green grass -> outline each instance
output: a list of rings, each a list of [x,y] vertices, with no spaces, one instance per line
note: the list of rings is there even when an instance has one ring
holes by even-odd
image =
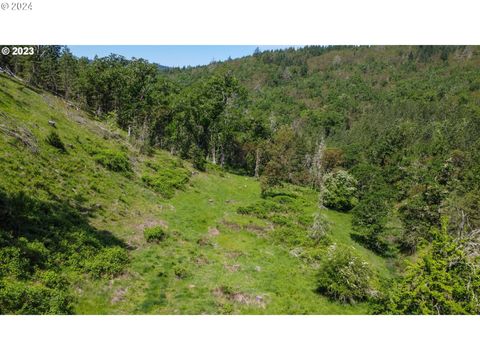
[[[108,293],[98,297],[96,288],[89,289],[97,301],[87,307],[90,297],[86,297],[78,310],[87,313],[96,313],[100,305],[104,313],[202,314],[343,314],[368,313],[368,304],[345,305],[331,301],[316,292],[316,267],[293,255],[288,247],[281,244],[281,239],[272,239],[269,234],[272,224],[262,219],[236,214],[236,208],[258,201],[260,192],[258,182],[244,177],[228,174],[223,177],[210,174],[200,174],[192,178],[190,188],[164,203],[161,218],[175,236],[160,244],[141,248],[133,252],[132,275],[116,280],[109,293],[111,297],[121,289],[127,289],[124,301],[112,304],[104,300]],[[390,276],[390,270],[386,261],[352,241],[349,236],[350,226],[350,215],[327,210],[327,215],[334,224],[333,237],[335,241],[354,246],[373,266],[381,276]],[[307,203],[306,211],[313,213],[316,209],[316,196],[314,192],[306,191],[307,196],[300,198]],[[175,275],[175,267],[183,269],[186,275],[181,277]],[[224,294],[223,288],[228,289],[233,295]]]
[[[379,256],[352,240],[350,235],[351,229],[351,214],[347,213],[342,213],[331,210],[325,210],[328,219],[334,224],[332,227],[332,237],[336,242],[351,246],[353,246],[368,262],[372,264],[381,277],[390,278],[394,273],[394,265],[389,260]]]
[[[31,133],[35,149],[30,148],[12,136],[0,132],[0,189],[8,194],[23,192],[36,201],[58,202],[80,214],[83,222],[96,234],[113,238],[128,249],[130,262],[119,275],[96,277],[73,269],[66,263],[61,264],[62,272],[68,277],[76,313],[87,314],[359,314],[368,313],[368,304],[345,305],[331,301],[316,292],[317,263],[306,260],[295,251],[312,247],[308,242],[308,223],[317,209],[317,194],[312,190],[289,186],[286,195],[261,201],[259,183],[254,179],[209,168],[208,172],[192,175],[192,166],[162,151],[156,151],[150,156],[143,155],[128,143],[125,133],[106,124],[92,120],[85,114],[71,108],[62,100],[44,93],[38,93],[20,84],[0,76],[0,124]],[[351,215],[328,210],[326,214],[332,223],[332,241],[354,246],[372,265],[380,276],[390,277],[393,270],[387,261],[352,241],[350,237]],[[266,204],[280,204],[278,212],[259,217],[254,213],[242,214],[237,211],[239,207],[257,208],[262,201]],[[144,237],[145,228],[163,228],[169,235],[159,243],[147,243]],[[67,151],[61,152],[44,140],[52,130],[49,120],[55,121],[57,132]],[[98,153],[110,155],[100,159]]]

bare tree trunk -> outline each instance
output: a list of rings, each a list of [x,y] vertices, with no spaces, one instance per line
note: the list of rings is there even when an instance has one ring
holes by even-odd
[[[260,155],[260,149],[261,148],[257,147],[256,152],[255,170],[255,178],[257,178],[259,177],[260,161],[261,160]]]
[[[221,146],[221,150],[220,163],[222,168],[224,167],[225,159],[224,151],[223,146]]]
[[[323,158],[325,150],[325,145],[323,137],[317,144],[315,152],[312,159],[312,165],[311,163],[310,173],[312,177],[312,183],[313,187],[317,189],[321,189],[323,185],[323,178],[324,174],[323,163]]]
[[[216,161],[216,147],[215,144],[212,148],[212,163],[214,164],[218,163]]]

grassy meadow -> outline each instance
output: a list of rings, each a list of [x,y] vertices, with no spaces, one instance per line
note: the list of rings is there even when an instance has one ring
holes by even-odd
[[[210,164],[205,172],[195,171],[190,163],[159,150],[144,155],[128,141],[126,133],[107,121],[99,121],[59,98],[0,76],[0,200],[10,204],[17,198],[28,199],[29,206],[18,206],[11,217],[23,220],[11,228],[16,240],[25,238],[39,246],[30,252],[39,257],[55,254],[52,260],[38,260],[33,267],[25,270],[25,279],[33,286],[40,284],[48,291],[57,288],[44,280],[47,276],[60,276],[71,300],[71,312],[78,314],[362,314],[370,312],[368,303],[345,304],[327,299],[317,291],[318,262],[324,247],[313,246],[307,235],[317,208],[318,194],[309,188],[290,185],[266,199],[261,199],[259,182],[254,178],[232,174]],[[394,266],[388,258],[381,257],[350,239],[351,214],[324,209],[332,228],[330,242],[350,246],[370,263],[380,278],[394,277]],[[109,257],[100,257],[109,248],[121,249],[128,256],[118,269],[109,267]],[[160,241],[146,241],[144,231],[152,228],[161,228],[164,234]],[[53,130],[65,145],[63,150],[53,146],[47,139]],[[85,261],[87,255],[97,259],[95,264]]]

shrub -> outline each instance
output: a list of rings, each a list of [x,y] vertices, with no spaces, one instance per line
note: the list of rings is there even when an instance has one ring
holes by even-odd
[[[478,256],[469,257],[464,246],[469,239],[455,238],[448,234],[446,220],[443,220],[441,229],[437,229],[432,232],[433,239],[432,245],[415,263],[411,263],[406,269],[404,277],[395,283],[387,292],[385,297],[381,299],[379,307],[376,312],[391,314],[478,314],[480,310],[480,280],[478,276]]]
[[[144,231],[144,237],[147,242],[152,243],[157,243],[167,238],[167,234],[165,231],[162,227],[153,227],[151,228],[146,228]]]
[[[318,291],[333,299],[348,303],[367,300],[374,295],[374,283],[375,281],[374,274],[369,264],[357,255],[352,247],[340,246],[333,244],[328,249],[325,257],[321,260],[318,279]]]
[[[284,226],[291,224],[291,220],[290,217],[284,215],[276,214],[272,216],[271,215],[270,219],[274,224]]]
[[[31,315],[54,314],[73,314],[72,298],[67,292],[61,289],[53,288],[53,289],[37,283],[12,281],[4,281],[0,283],[0,314],[26,314]]]
[[[343,165],[345,160],[344,159],[344,154],[342,149],[334,148],[328,148],[324,150],[323,159],[323,166],[326,172],[328,172],[334,170],[334,169]]]
[[[388,253],[390,249],[389,243],[381,236],[384,233],[389,209],[387,201],[383,198],[381,194],[373,193],[362,199],[353,211],[352,222],[352,238],[362,244],[366,247],[376,252],[384,255]]]
[[[183,190],[188,182],[189,178],[187,170],[179,168],[180,169],[163,169],[159,171],[153,175],[146,173],[142,175],[142,180],[146,185],[162,195],[163,197],[168,198],[172,197],[175,193],[175,190]]]
[[[374,165],[367,163],[361,163],[354,166],[351,170],[352,174],[357,181],[357,194],[360,199],[371,191],[373,187],[386,187],[384,177],[383,179],[382,170],[380,166]]]
[[[285,208],[282,205],[270,200],[260,200],[253,204],[246,206],[241,206],[237,208],[237,213],[245,215],[254,215],[260,218],[266,219],[270,218],[271,214],[276,212],[280,212]]]
[[[313,245],[311,239],[303,232],[299,228],[292,225],[293,226],[281,226],[276,228],[269,233],[269,237],[275,242],[292,246],[309,246]]]
[[[281,185],[281,181],[279,181],[277,177],[273,176],[267,176],[269,175],[264,173],[264,175],[260,176],[260,181],[261,197],[264,198],[268,196],[272,191],[275,186],[277,186]]]
[[[340,170],[333,173],[327,174],[324,179],[323,200],[325,206],[336,210],[347,211],[351,209],[359,202],[355,196],[357,189],[356,187],[357,183],[354,177],[344,170]]]
[[[331,229],[330,223],[324,214],[320,212],[316,212],[314,219],[313,224],[310,229],[309,235],[311,239],[318,243],[328,240],[328,236]]]
[[[111,171],[127,173],[131,172],[131,167],[129,159],[125,153],[113,150],[102,150],[96,153],[94,157],[95,161]]]
[[[184,279],[187,278],[190,274],[189,270],[188,269],[185,265],[182,264],[178,264],[173,267],[173,270],[176,277],[180,279]]]
[[[421,193],[414,196],[399,208],[399,216],[403,224],[404,230],[404,234],[399,240],[400,248],[407,253],[411,253],[415,252],[420,243],[431,240],[430,228],[440,225],[440,208],[444,195],[438,186],[430,186]]]
[[[194,168],[200,171],[205,171],[206,169],[206,161],[204,152],[199,148],[197,147],[193,147],[191,151],[192,164]]]
[[[98,278],[105,276],[114,276],[120,274],[124,270],[125,266],[128,262],[128,255],[126,250],[116,246],[108,248],[102,249],[96,256],[91,259],[87,260],[85,264],[86,269],[90,272],[93,277]]]
[[[20,278],[28,275],[29,269],[29,261],[23,255],[20,249],[15,247],[5,247],[0,249],[0,278],[10,276],[17,278]]]
[[[50,145],[56,148],[62,152],[66,152],[66,149],[64,144],[57,132],[53,131],[52,130],[46,138],[46,142]]]

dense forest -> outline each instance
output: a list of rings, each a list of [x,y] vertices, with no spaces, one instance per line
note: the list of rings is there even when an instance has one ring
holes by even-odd
[[[0,313],[71,313],[130,312],[147,313],[343,313],[404,314],[479,314],[480,308],[479,246],[480,238],[480,47],[470,46],[310,46],[271,51],[255,51],[251,56],[189,68],[168,68],[140,59],[128,60],[119,55],[90,59],[76,57],[64,46],[35,46],[34,56],[0,56],[0,168]],[[149,218],[158,213],[158,220],[144,221],[142,240],[128,242],[133,224],[121,223],[123,218]],[[236,257],[252,260],[253,247],[257,263],[273,252],[279,267],[236,261]],[[188,208],[188,217],[180,219],[183,204],[198,201],[205,191],[205,208]],[[250,265],[250,277],[265,276],[255,287],[238,275]],[[252,248],[230,249],[223,236],[241,240]],[[217,263],[233,276],[227,280],[210,275]],[[298,289],[281,290],[290,280],[310,294],[297,298]],[[198,220],[218,210],[219,218],[213,224]],[[129,282],[145,290],[142,296],[127,292]],[[175,214],[159,213],[158,203],[175,208]],[[276,277],[287,277],[277,290],[271,285]],[[228,250],[219,261],[218,247]],[[102,292],[113,298],[108,306]],[[143,206],[132,211],[134,200]],[[215,209],[217,198],[224,204]]]

